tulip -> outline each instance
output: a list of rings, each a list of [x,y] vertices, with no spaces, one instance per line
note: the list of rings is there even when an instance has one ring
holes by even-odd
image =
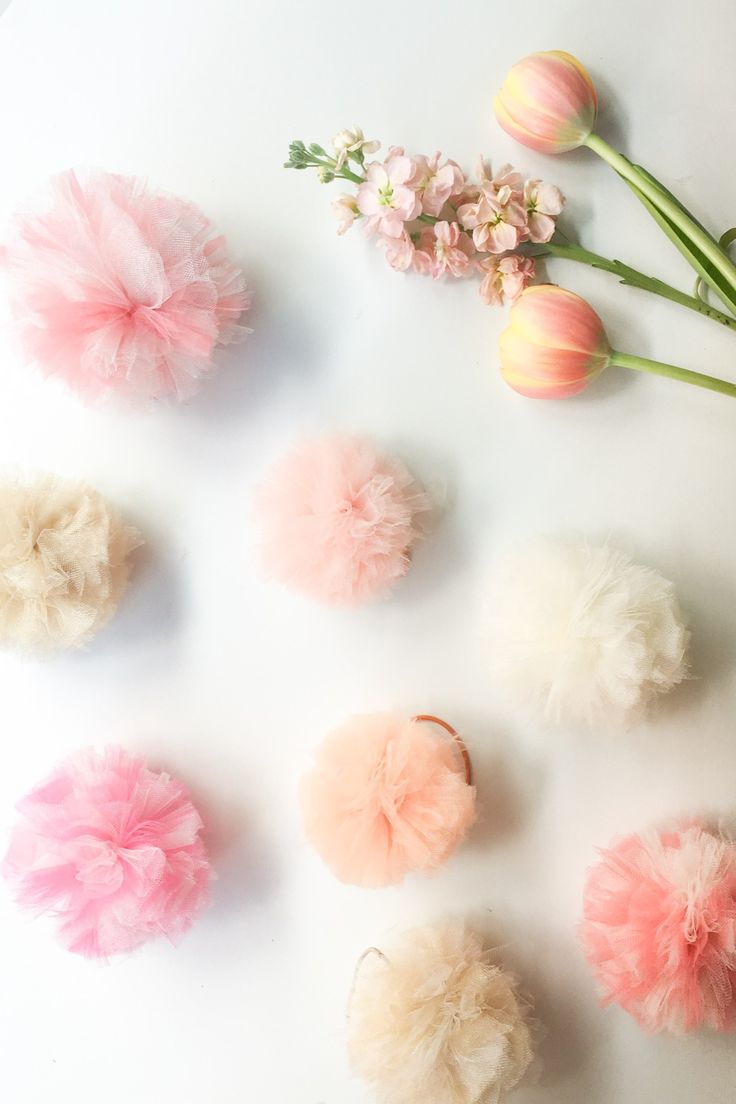
[[[526,146],[543,153],[562,153],[582,146],[594,129],[597,112],[597,96],[591,78],[581,63],[571,55],[560,51],[547,51],[531,55],[514,65],[509,72],[494,102],[497,119],[505,131]]]
[[[520,394],[534,398],[565,398],[580,392],[610,364],[666,376],[736,397],[736,385],[705,375],[653,360],[618,352],[611,347],[601,319],[588,303],[573,293],[553,285],[537,285],[526,289],[511,309],[508,326],[500,336],[501,373],[506,382]]]
[[[597,110],[597,97],[591,78],[582,64],[571,55],[557,50],[529,55],[511,68],[494,102],[497,119],[505,131],[525,145],[537,151],[554,154],[564,152],[585,145],[604,159],[628,184],[698,274],[732,311],[736,313],[736,267],[722,246],[663,185],[638,165],[632,163],[594,132]]]

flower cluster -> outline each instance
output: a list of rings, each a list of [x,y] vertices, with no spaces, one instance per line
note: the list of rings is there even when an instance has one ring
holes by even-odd
[[[356,126],[333,137],[334,157],[317,144],[292,143],[286,168],[317,168],[321,182],[343,179],[357,186],[355,193],[338,195],[333,202],[340,235],[361,219],[367,235],[376,237],[391,267],[400,271],[411,270],[434,277],[480,275],[480,295],[487,304],[514,303],[535,275],[534,260],[520,248],[526,243],[548,243],[565,200],[559,189],[535,179],[526,180],[508,164],[492,176],[481,158],[474,181],[466,177],[457,163],[441,156],[408,155],[402,147],[390,147],[385,160],[366,161],[366,156],[379,150],[379,142],[365,139],[362,130]]]

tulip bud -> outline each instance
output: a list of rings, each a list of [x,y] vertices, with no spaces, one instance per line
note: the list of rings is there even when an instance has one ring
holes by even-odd
[[[611,357],[612,351],[600,319],[593,309],[577,295],[553,285],[537,285],[526,289],[510,311],[509,324],[500,337],[501,372],[507,383],[520,394],[535,398],[562,398],[577,394],[606,367]]]
[[[591,78],[581,63],[570,54],[558,50],[531,54],[513,66],[507,75],[493,105],[497,119],[505,131],[524,145],[543,153],[559,153],[574,149],[585,143],[594,128],[597,112],[597,96]]]

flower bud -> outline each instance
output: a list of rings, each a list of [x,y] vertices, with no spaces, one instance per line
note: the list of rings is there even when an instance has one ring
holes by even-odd
[[[537,285],[526,289],[510,311],[509,324],[500,337],[501,372],[507,383],[520,394],[535,398],[562,398],[577,394],[607,366],[611,355],[611,349],[601,321],[595,311],[579,296],[553,285]]]
[[[591,78],[581,63],[571,55],[560,51],[547,51],[530,55],[512,67],[493,103],[498,122],[507,133],[528,147],[543,153],[560,153],[577,148],[584,143],[594,128],[597,111],[597,96]]]

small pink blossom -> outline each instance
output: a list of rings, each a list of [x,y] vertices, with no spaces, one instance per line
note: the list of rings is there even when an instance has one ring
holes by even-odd
[[[475,247],[480,251],[498,254],[515,249],[523,238],[527,228],[527,216],[524,201],[521,176],[508,165],[503,166],[496,178],[490,179],[482,161],[479,167],[480,184],[477,201],[463,204],[458,211],[458,216],[463,229],[472,230]]]
[[[356,126],[342,130],[332,138],[333,147],[337,155],[335,170],[340,171],[351,154],[361,153],[368,154],[376,152],[380,147],[380,142],[373,140],[366,140],[361,127]]]
[[[385,163],[373,162],[367,168],[367,180],[358,188],[357,199],[358,210],[366,217],[366,233],[377,232],[383,236],[397,238],[402,235],[405,222],[412,220],[421,212],[421,202],[410,183],[416,171],[415,162],[394,147]]]
[[[412,266],[415,254],[415,247],[405,229],[399,237],[382,237],[378,243],[384,246],[386,259],[392,268],[398,271],[405,271]]]
[[[332,200],[332,205],[333,211],[338,219],[339,223],[337,231],[338,235],[344,234],[352,225],[359,213],[357,203],[354,196],[347,194],[340,194]]]
[[[535,264],[532,259],[516,254],[503,257],[492,256],[484,258],[478,265],[479,270],[485,274],[479,289],[480,296],[487,305],[513,304],[535,276]]]
[[[439,221],[431,228],[423,231],[420,237],[419,244],[414,256],[414,266],[417,271],[430,274],[436,279],[448,273],[454,277],[460,277],[468,271],[473,248],[468,236],[461,229],[457,222]]]
[[[561,213],[565,200],[559,188],[546,184],[539,180],[529,180],[524,187],[524,203],[528,217],[527,232],[530,241],[538,243],[547,243],[554,234],[556,217]]]
[[[447,201],[452,197],[461,193],[465,185],[465,178],[460,168],[455,162],[448,160],[441,167],[439,163],[441,154],[437,151],[431,159],[421,154],[413,158],[416,168],[412,184],[420,195],[423,212],[437,218]]]

